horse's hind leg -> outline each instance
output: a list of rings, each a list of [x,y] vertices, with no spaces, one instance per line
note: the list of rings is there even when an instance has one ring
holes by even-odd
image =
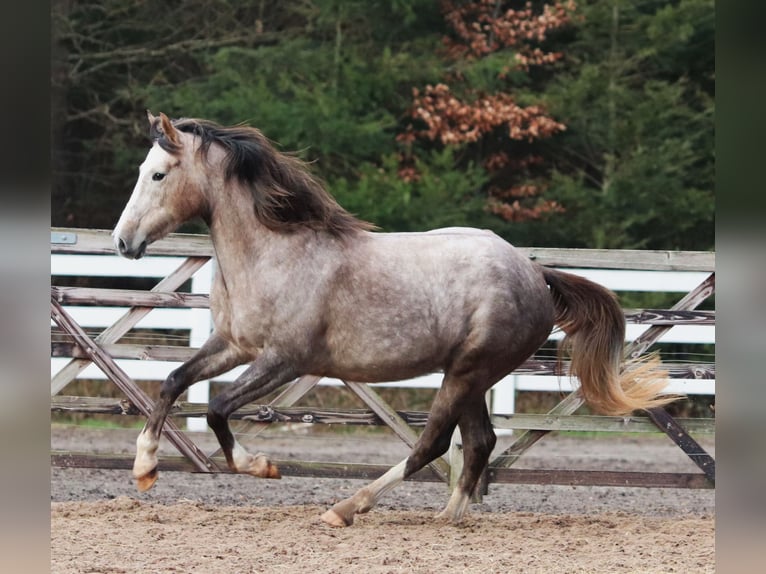
[[[492,450],[496,443],[496,436],[492,427],[484,397],[480,396],[468,404],[464,405],[465,409],[458,423],[463,441],[463,451],[464,463],[462,472],[446,507],[437,517],[457,523],[461,521],[463,517],[483,471],[486,467]]]
[[[228,418],[233,412],[247,404],[277,389],[297,376],[293,369],[283,366],[281,362],[264,356],[259,358],[243,373],[236,380],[233,385],[214,397],[209,403],[207,419],[208,424],[215,433],[230,469],[236,472],[246,473],[263,478],[281,478],[278,468],[263,454],[252,455],[236,441],[229,427]]]
[[[133,468],[133,474],[139,491],[145,491],[152,487],[158,478],[158,460],[156,454],[159,444],[160,434],[166,418],[173,404],[183,391],[195,382],[216,376],[242,363],[243,359],[241,353],[222,339],[213,334],[203,345],[191,359],[173,371],[161,385],[160,396],[136,442],[137,450]]]
[[[465,392],[461,385],[448,384],[446,379],[435,398],[424,430],[417,441],[409,457],[393,467],[382,476],[369,485],[359,490],[351,497],[336,504],[322,515],[321,519],[330,526],[343,527],[353,524],[355,514],[366,513],[375,506],[381,497],[399,484],[404,480],[447,451],[453,432],[460,414],[456,408]]]

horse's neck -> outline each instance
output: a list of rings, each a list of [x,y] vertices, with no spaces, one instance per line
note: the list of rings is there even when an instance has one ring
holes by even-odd
[[[266,248],[273,233],[262,225],[256,218],[252,204],[252,199],[249,203],[244,199],[235,199],[231,201],[222,202],[211,212],[210,225],[211,239],[215,248],[217,261],[220,272],[230,274],[238,268],[251,262],[258,257],[260,251]]]
[[[222,203],[213,210],[210,220],[210,231],[216,254],[218,270],[227,284],[232,287],[234,282],[244,286],[252,286],[254,270],[277,267],[288,273],[291,265],[301,266],[302,258],[311,257],[311,250],[318,245],[315,240],[307,240],[307,235],[299,231],[288,233],[271,230],[257,219],[250,197],[238,197]],[[317,238],[313,231],[310,235]]]

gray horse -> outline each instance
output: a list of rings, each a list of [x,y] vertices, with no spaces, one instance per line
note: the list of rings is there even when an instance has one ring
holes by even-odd
[[[302,375],[309,374],[363,382],[394,381],[436,371],[445,373],[424,430],[409,456],[371,484],[327,511],[321,518],[332,526],[350,526],[356,514],[369,511],[383,494],[445,452],[457,425],[464,441],[464,467],[457,486],[440,517],[459,522],[496,441],[485,402],[485,391],[531,356],[546,341],[555,323],[565,332],[571,355],[571,372],[579,378],[581,394],[593,410],[606,414],[623,414],[668,403],[676,397],[660,394],[667,376],[654,361],[621,363],[626,321],[612,292],[588,280],[537,265],[492,232],[467,228],[449,228],[420,233],[379,233],[341,208],[298,158],[278,152],[257,129],[243,126],[223,127],[207,120],[157,118],[148,113],[153,146],[141,166],[138,181],[113,233],[116,247],[125,258],[141,258],[149,244],[167,235],[190,218],[202,217],[208,225],[216,253],[217,271],[209,300],[216,330],[196,354],[165,379],[157,404],[139,436],[133,473],[140,491],[150,488],[157,479],[157,450],[162,427],[173,402],[194,382],[214,377],[237,366],[250,364],[237,381],[210,401],[207,417],[231,469],[261,477],[279,477],[279,471],[264,454],[250,455],[233,437],[227,418],[238,409]]]

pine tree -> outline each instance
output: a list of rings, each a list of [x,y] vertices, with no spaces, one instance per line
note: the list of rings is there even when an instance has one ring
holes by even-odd
[[[569,128],[548,150],[547,157],[556,166],[548,193],[567,207],[568,213],[552,219],[549,225],[532,231],[534,237],[564,245],[605,248],[712,249],[714,240],[714,5],[712,0],[646,1],[638,3],[613,0],[587,3],[581,8],[584,21],[567,47],[572,64],[547,85],[545,95],[553,111]]]
[[[404,179],[416,179],[418,174],[409,163],[415,154],[413,146],[434,145],[458,148],[464,160],[480,164],[489,178],[484,190],[489,211],[508,221],[517,222],[540,219],[550,214],[563,212],[564,208],[556,201],[544,197],[546,165],[537,143],[565,130],[567,126],[549,115],[544,105],[538,101],[529,85],[541,79],[533,68],[550,67],[563,59],[562,52],[544,50],[548,37],[571,23],[576,8],[573,1],[544,4],[535,8],[530,1],[518,10],[511,7],[518,3],[495,0],[481,0],[459,4],[448,0],[441,3],[449,33],[443,38],[445,66],[443,83],[413,89],[413,101],[410,112],[411,121],[397,139],[406,146],[401,174]],[[535,101],[525,106],[524,101]]]

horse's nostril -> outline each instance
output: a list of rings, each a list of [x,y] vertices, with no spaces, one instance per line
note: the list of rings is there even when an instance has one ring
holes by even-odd
[[[126,244],[122,238],[119,238],[118,243],[118,247],[119,251],[121,254],[125,254],[127,250],[127,248]]]

